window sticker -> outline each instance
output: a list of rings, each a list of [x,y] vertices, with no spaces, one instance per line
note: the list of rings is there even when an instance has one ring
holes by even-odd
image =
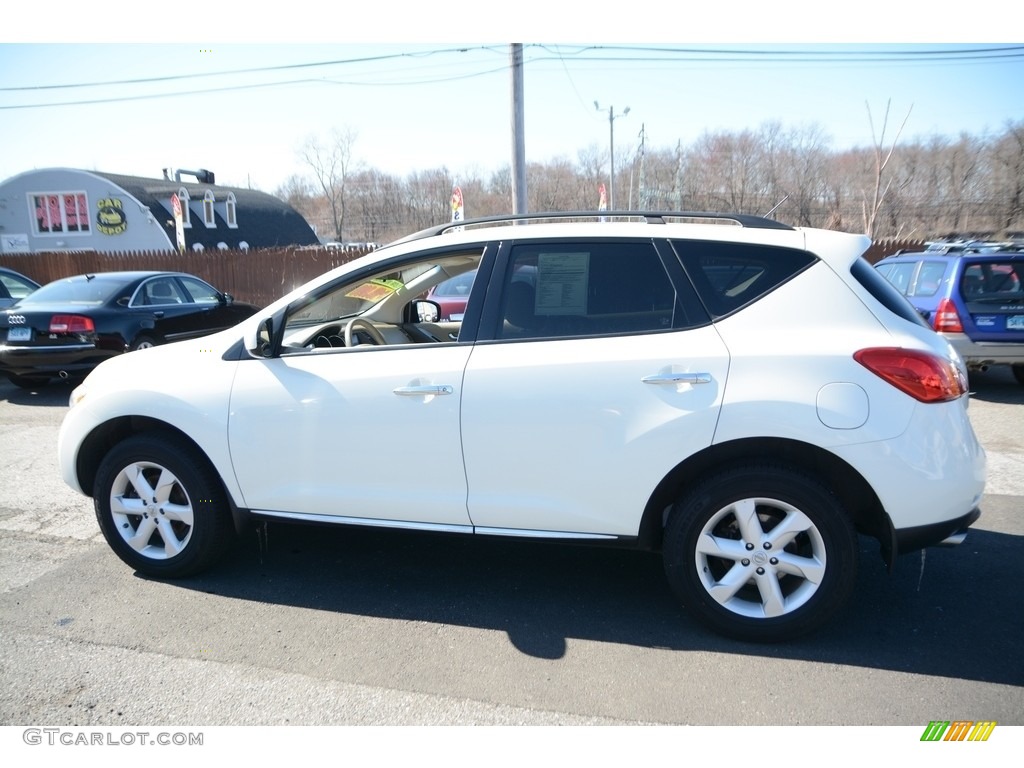
[[[589,276],[590,255],[587,251],[573,253],[541,253],[538,257],[538,270],[535,305],[535,312],[539,315],[585,315],[587,311],[587,300]]]
[[[344,295],[348,297],[360,299],[375,303],[380,301],[401,289],[404,285],[397,280],[375,279],[365,283],[360,284]]]

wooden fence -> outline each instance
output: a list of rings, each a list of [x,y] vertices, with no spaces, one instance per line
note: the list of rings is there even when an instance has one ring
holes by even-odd
[[[27,254],[0,254],[0,264],[22,273],[42,284],[71,275],[126,270],[180,271],[196,275],[239,300],[263,307],[312,278],[365,254],[366,250],[343,251],[323,248],[284,248],[243,251],[227,250],[177,253],[171,252],[134,252],[112,253],[84,252],[50,252]],[[864,256],[872,263],[899,250],[920,249],[924,247],[923,241],[899,240],[875,241]]]
[[[284,248],[243,251],[226,250],[177,253],[171,252],[132,252],[110,253],[86,252],[48,252],[28,254],[0,254],[0,264],[20,272],[42,284],[71,275],[128,270],[178,271],[196,275],[239,300],[263,307],[314,277],[365,254],[366,250],[340,250],[321,248]]]

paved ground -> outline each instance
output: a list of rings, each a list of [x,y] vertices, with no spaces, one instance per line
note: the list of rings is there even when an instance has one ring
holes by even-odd
[[[931,720],[991,720],[1024,727],[1024,619],[1020,596],[1024,535],[1024,390],[1003,371],[974,377],[971,415],[989,455],[990,477],[981,520],[963,546],[902,558],[894,575],[885,573],[872,542],[864,539],[857,595],[849,609],[828,629],[794,644],[765,647],[734,643],[709,634],[674,604],[655,556],[633,552],[386,532],[271,526],[264,547],[252,536],[240,542],[223,566],[199,578],[166,584],[138,577],[111,554],[97,531],[90,502],[66,489],[56,472],[55,437],[71,388],[61,384],[31,395],[0,381],[0,653],[0,725],[72,726],[326,724],[625,725],[900,725],[922,730]]]

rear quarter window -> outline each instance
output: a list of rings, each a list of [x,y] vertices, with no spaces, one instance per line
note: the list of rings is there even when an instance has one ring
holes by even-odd
[[[904,319],[924,327],[930,327],[921,315],[904,295],[863,258],[859,258],[853,264],[851,271],[854,278],[881,304],[892,313]]]
[[[802,250],[752,244],[702,241],[672,240],[672,246],[710,314],[715,318],[723,317],[764,296],[817,261],[817,256]]]

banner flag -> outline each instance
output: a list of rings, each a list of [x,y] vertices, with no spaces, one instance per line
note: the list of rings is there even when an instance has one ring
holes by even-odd
[[[177,194],[171,195],[171,203],[175,229],[176,237],[176,243],[179,253],[185,252],[185,239],[183,221],[183,212],[181,202]]]
[[[462,191],[459,186],[453,187],[451,198],[452,222],[464,221],[464,204]]]

